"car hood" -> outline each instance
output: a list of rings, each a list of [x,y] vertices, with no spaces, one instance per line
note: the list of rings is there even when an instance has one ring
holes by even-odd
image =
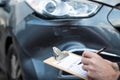
[[[106,4],[112,6],[117,6],[115,5],[120,4],[120,0],[92,0],[95,1]]]

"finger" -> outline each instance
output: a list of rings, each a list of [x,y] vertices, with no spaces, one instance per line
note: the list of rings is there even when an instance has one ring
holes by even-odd
[[[88,72],[88,68],[89,69],[88,65],[84,65],[83,64],[82,69]]]
[[[112,62],[105,59],[105,60],[108,64],[112,66],[112,68],[116,70],[117,71],[119,71],[119,67],[118,67],[117,63]]]
[[[81,61],[84,65],[88,65],[91,64],[91,59],[90,58],[82,57]]]
[[[88,51],[84,51],[82,56],[88,58],[92,58],[94,55],[94,53]]]
[[[95,80],[93,79],[87,75],[87,80]]]
[[[83,70],[87,71],[87,80],[95,80],[93,79],[92,79],[94,75],[92,74],[94,73],[90,73],[93,71],[91,67],[91,70],[89,65],[83,65],[82,68]]]
[[[99,79],[94,79],[94,77],[93,73],[90,72],[92,71],[88,71],[87,74],[87,79],[90,80],[97,80]]]
[[[113,63],[112,62],[105,59],[104,59],[109,65],[113,66]]]
[[[99,55],[93,52],[88,51],[84,51],[82,55],[83,57],[90,58],[101,57]]]

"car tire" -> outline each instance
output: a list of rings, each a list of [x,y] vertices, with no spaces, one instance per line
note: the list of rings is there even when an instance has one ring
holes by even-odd
[[[10,47],[8,48],[6,60],[7,62],[6,61],[7,65],[7,68],[8,80],[23,80],[22,75],[21,69],[18,57],[17,55],[18,55],[16,50],[14,46],[12,45],[14,44],[10,45]]]

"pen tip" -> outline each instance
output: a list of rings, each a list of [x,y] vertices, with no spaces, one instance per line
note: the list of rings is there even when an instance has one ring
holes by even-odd
[[[103,48],[101,49],[104,50],[107,48],[105,47]]]

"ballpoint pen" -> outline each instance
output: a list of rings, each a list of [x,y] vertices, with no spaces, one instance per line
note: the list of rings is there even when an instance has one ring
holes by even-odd
[[[103,48],[102,48],[95,53],[98,54],[99,54],[107,48],[105,47]],[[81,62],[79,62],[78,65],[83,63]]]

